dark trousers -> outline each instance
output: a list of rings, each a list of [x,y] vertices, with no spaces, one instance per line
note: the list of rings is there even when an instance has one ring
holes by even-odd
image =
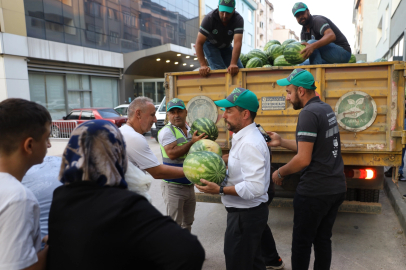
[[[310,197],[300,195],[296,192],[294,199],[294,222],[292,246],[292,255],[291,259],[292,265],[292,270],[308,270],[309,266],[312,244],[314,245],[314,256],[315,254],[314,270],[326,270],[330,269],[332,254],[331,243],[332,229],[337,215],[338,209],[345,199],[345,193],[324,196]]]
[[[265,270],[265,264],[261,252],[261,238],[267,222],[269,210],[266,204],[262,203],[257,207],[244,211],[237,211],[240,209],[232,209],[236,211],[227,210],[227,226],[225,234],[224,247],[224,251],[227,270]]]
[[[268,224],[266,224],[265,228],[262,235],[261,242],[261,249],[263,260],[264,258],[265,265],[269,265],[276,261],[278,261],[279,257],[276,247],[272,232]],[[272,193],[268,192],[269,199],[267,203],[268,207],[272,201],[274,197],[274,193]]]

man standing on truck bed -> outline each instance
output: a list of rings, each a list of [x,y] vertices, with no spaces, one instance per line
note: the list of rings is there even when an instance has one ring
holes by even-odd
[[[334,23],[326,17],[319,15],[311,15],[306,4],[299,2],[292,7],[292,12],[299,24],[303,26],[301,33],[301,38],[302,44],[306,45],[305,49],[301,51],[305,58],[310,58],[303,63],[303,65],[307,65],[335,63],[348,63],[351,56],[351,48],[346,38]]]
[[[195,46],[197,56],[199,60],[200,64],[199,74],[204,77],[209,76],[210,70],[227,69],[232,76],[236,75],[243,66],[239,58],[241,50],[244,24],[244,20],[240,14],[235,11],[235,0],[219,0],[219,4],[218,8],[212,11],[205,16],[200,27]],[[208,67],[205,60],[206,56],[209,65]],[[234,49],[231,44],[234,38]]]
[[[196,131],[190,135],[190,128],[186,123],[187,111],[184,102],[176,97],[167,103],[167,112],[170,123],[164,126],[158,133],[158,142],[159,142],[164,165],[167,165],[182,168],[184,160],[188,153],[191,146],[196,142],[206,137],[204,133],[198,136]],[[166,214],[169,216],[182,227],[191,231],[191,227],[193,223],[196,204],[194,185],[185,177],[173,179],[163,179],[161,186],[162,195],[166,206]]]
[[[302,109],[298,117],[296,132],[296,141],[283,139],[276,133],[269,132],[271,140],[267,145],[273,147],[280,146],[297,152],[290,162],[283,166],[273,173],[272,179],[275,184],[281,185],[285,176],[302,171],[294,199],[294,223],[292,245],[292,270],[308,269],[310,260],[311,249],[313,243],[315,259],[314,269],[330,269],[332,253],[331,244],[332,229],[336,218],[339,207],[345,199],[346,186],[343,161],[341,154],[340,136],[336,118],[331,106],[321,101],[316,95],[313,75],[308,71],[301,69],[295,69],[288,77],[277,81],[278,86],[286,86],[287,98],[295,110]]]

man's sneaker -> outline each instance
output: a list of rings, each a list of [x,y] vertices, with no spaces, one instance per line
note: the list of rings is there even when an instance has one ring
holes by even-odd
[[[399,177],[399,181],[406,181],[406,177],[403,176],[403,174],[400,174]]]
[[[280,258],[276,261],[272,263],[271,264],[266,266],[266,269],[283,269],[284,265],[285,265],[281,258],[279,257]]]

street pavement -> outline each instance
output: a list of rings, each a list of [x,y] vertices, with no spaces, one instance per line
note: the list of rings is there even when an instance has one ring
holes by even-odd
[[[380,199],[382,206],[382,214],[374,215],[347,213],[338,213],[334,227],[332,241],[333,255],[331,269],[336,270],[406,270],[406,241],[405,234],[402,230],[397,217],[385,193],[381,190]],[[226,228],[226,212],[222,204],[208,203],[197,203],[194,223],[192,227],[192,233],[196,235],[202,244],[206,252],[206,258],[203,268],[205,270],[225,270],[225,264],[223,250],[224,233]],[[290,259],[293,222],[293,209],[283,208],[270,208],[268,222],[274,236],[279,254],[285,263],[285,269],[291,269]],[[151,184],[150,194],[152,198],[152,204],[165,215],[165,206],[162,198],[160,186],[161,181],[157,180]],[[48,155],[61,156],[67,140],[52,140],[53,147],[48,151]],[[148,133],[146,137],[153,152],[162,163],[159,145]],[[314,258],[312,253],[311,265],[309,269],[313,269]]]

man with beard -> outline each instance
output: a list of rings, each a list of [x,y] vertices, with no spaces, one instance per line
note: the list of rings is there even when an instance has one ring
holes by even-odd
[[[222,195],[222,201],[227,211],[227,225],[224,242],[224,251],[227,270],[282,269],[284,264],[274,249],[274,261],[270,264],[266,264],[261,252],[261,240],[267,228],[268,212],[268,189],[270,182],[270,152],[263,137],[257,128],[254,121],[259,105],[257,96],[249,90],[242,88],[235,88],[231,94],[225,99],[214,102],[217,106],[226,108],[223,116],[227,129],[233,132],[232,145],[228,158],[228,179],[220,186],[211,182],[201,179],[206,186],[195,185],[202,192]]]
[[[183,168],[183,163],[191,146],[196,142],[207,137],[204,133],[198,136],[196,130],[193,135],[190,132],[190,128],[186,123],[187,111],[184,102],[177,97],[168,102],[167,107],[168,118],[170,122],[161,129],[158,134],[158,139],[160,146],[164,165],[171,166],[179,168]],[[166,206],[166,213],[169,216],[182,227],[191,231],[191,227],[193,223],[196,204],[194,185],[185,177],[171,179],[163,179],[161,186],[162,195]]]
[[[345,199],[346,185],[344,173],[344,167],[341,152],[340,136],[336,118],[331,106],[321,101],[316,95],[313,75],[308,71],[301,69],[295,69],[288,77],[277,81],[279,86],[286,86],[287,98],[295,110],[303,109],[299,114],[296,132],[296,141],[283,139],[277,133],[269,132],[271,139],[267,146],[275,147],[280,146],[297,152],[290,162],[283,166],[273,173],[272,179],[275,184],[281,185],[285,176],[302,171],[294,199],[294,222],[292,246],[292,270],[308,269],[310,260],[311,249],[313,243],[315,259],[314,269],[330,269],[332,253],[331,244],[332,229],[336,218],[339,207]]]
[[[306,48],[300,52],[305,58],[309,58],[302,65],[307,65],[335,63],[348,63],[351,56],[351,48],[346,38],[334,23],[326,17],[319,15],[311,15],[306,4],[299,2],[292,7],[292,12],[299,24],[303,26],[301,33],[301,40],[303,45],[306,45]]]
[[[232,76],[236,75],[243,66],[239,58],[241,50],[244,25],[244,20],[240,14],[235,11],[235,0],[219,0],[219,4],[218,8],[212,11],[205,16],[200,27],[195,46],[196,53],[200,63],[199,74],[204,77],[209,76],[210,70],[227,69]],[[231,44],[234,39],[234,49]],[[205,56],[209,65],[208,67],[205,58]]]

